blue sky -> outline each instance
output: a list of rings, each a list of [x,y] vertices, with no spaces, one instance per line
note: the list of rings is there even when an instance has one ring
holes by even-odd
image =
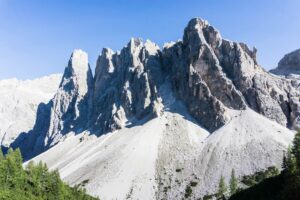
[[[214,26],[220,30],[223,37],[231,40],[245,42],[251,47],[255,45],[258,49],[258,58],[261,65],[268,69],[275,67],[280,58],[285,54],[300,47],[300,0],[251,0],[247,1],[235,0],[113,0],[102,1],[90,0],[85,1],[75,0],[0,0],[0,79],[16,77],[22,79],[33,78],[54,73],[62,73],[73,49],[80,48],[88,52],[91,66],[94,70],[97,57],[103,47],[109,47],[117,51],[125,46],[131,37],[140,37],[144,39],[148,38],[162,46],[164,42],[176,40],[182,37],[183,29],[191,18],[198,17],[206,19]]]

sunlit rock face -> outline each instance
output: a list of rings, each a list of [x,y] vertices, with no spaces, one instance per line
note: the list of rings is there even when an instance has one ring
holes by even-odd
[[[222,39],[218,31],[208,24],[208,22],[200,19],[192,19],[189,23],[184,32],[183,40],[165,48],[163,53],[164,57],[165,68],[169,71],[171,78],[173,88],[178,97],[184,101],[188,107],[190,113],[206,128],[211,131],[213,131],[225,124],[229,119],[226,115],[226,108],[237,109],[245,109],[246,105],[243,96],[236,88],[231,80],[227,76],[222,66],[218,56],[222,56],[220,50],[222,47]]]
[[[95,78],[93,104],[93,112],[91,125],[95,131],[104,132],[115,130],[121,128],[147,116],[153,117],[159,114],[159,101],[157,88],[163,79],[162,74],[161,55],[158,46],[148,40],[144,43],[139,39],[131,39],[127,46],[122,49],[118,54],[109,49],[104,49],[98,59],[98,60],[95,72]]]
[[[204,127],[211,131],[215,130],[223,125],[229,120],[226,116],[226,108],[242,110],[247,106],[269,118],[285,126],[293,128],[297,128],[299,123],[299,92],[299,80],[293,80],[276,77],[265,71],[262,67],[258,65],[256,58],[257,49],[250,50],[246,44],[233,42],[223,39],[218,30],[209,25],[207,21],[196,18],[191,20],[185,30],[183,40],[176,43],[166,45],[163,51],[164,67],[171,72],[173,86],[174,90],[179,98],[186,102],[190,112]]]
[[[38,107],[34,127],[26,133],[21,133],[11,145],[14,148],[20,148],[25,159],[30,158],[48,149],[64,139],[68,134],[72,133],[76,134],[86,130],[90,113],[93,84],[93,78],[91,70],[89,66],[87,53],[81,50],[74,50],[62,77],[60,84],[53,98],[47,103],[41,103]],[[53,84],[49,82],[48,84]]]
[[[145,123],[151,119],[162,115],[165,110],[176,112],[169,107],[170,102],[166,97],[171,95],[174,101],[180,101],[183,106],[199,125],[212,133],[231,121],[232,117],[229,113],[233,110],[245,110],[249,108],[282,125],[292,129],[300,128],[300,80],[296,77],[289,77],[277,76],[264,70],[258,63],[256,59],[257,49],[251,49],[245,44],[223,39],[219,31],[206,21],[196,17],[190,21],[184,31],[182,40],[165,44],[162,50],[154,43],[148,40],[144,42],[140,39],[132,38],[129,42],[119,53],[107,48],[103,49],[98,58],[94,77],[89,66],[87,54],[81,50],[75,50],[71,56],[58,89],[52,100],[45,104],[41,104],[38,109],[35,125],[29,134],[22,134],[14,142],[13,147],[19,147],[25,152],[30,152],[30,157],[46,150],[64,139],[70,134],[77,134],[86,131],[98,136],[127,127],[131,127]],[[280,63],[278,68],[295,68],[298,53],[296,52],[286,55]]]
[[[87,124],[90,111],[90,106],[92,94],[93,78],[91,70],[88,61],[88,54],[81,50],[74,50],[69,61],[68,65],[65,69],[59,88],[57,92],[52,100],[52,104],[49,129],[46,136],[45,144],[50,146],[57,143],[62,136],[70,131],[79,132],[87,128]]]
[[[277,68],[269,71],[272,73],[280,76],[283,81],[283,82],[288,85],[285,88],[287,92],[288,99],[287,112],[289,113],[288,117],[289,121],[289,126],[294,129],[299,129],[300,127],[300,72],[300,49],[299,49],[285,55],[279,62]]]
[[[62,75],[60,74],[53,74],[51,75],[42,77],[31,80],[19,80],[15,78],[12,79],[0,80],[0,125],[0,144],[5,147],[7,147],[19,136],[21,132],[27,132],[31,130],[34,126],[37,112],[41,104],[45,104],[49,102],[53,97],[56,92],[60,82]]]

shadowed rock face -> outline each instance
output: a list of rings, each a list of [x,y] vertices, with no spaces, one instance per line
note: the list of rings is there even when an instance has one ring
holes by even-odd
[[[67,133],[72,132],[78,133],[88,129],[99,135],[128,126],[132,126],[142,119],[146,121],[160,114],[166,105],[160,91],[162,86],[171,85],[175,97],[183,102],[189,112],[201,126],[212,132],[226,124],[231,119],[227,113],[228,109],[243,110],[249,107],[267,117],[285,126],[296,129],[300,127],[300,80],[274,76],[258,65],[256,58],[257,49],[250,50],[246,44],[233,42],[223,39],[219,31],[202,19],[197,18],[190,21],[184,31],[183,40],[165,45],[162,51],[153,43],[149,41],[143,42],[139,39],[132,39],[121,51],[116,53],[109,49],[104,49],[98,59],[94,78],[88,64],[87,54],[80,50],[75,50],[72,55],[63,77],[59,88],[55,96],[49,104],[49,122],[47,130],[43,132],[42,136],[35,132],[36,141],[43,141],[44,150],[62,140]],[[22,142],[27,140],[21,137]]]
[[[27,133],[23,133],[10,145],[14,148],[20,148],[25,159],[28,159],[46,150],[61,141],[67,133],[74,132],[75,134],[87,129],[87,123],[90,115],[91,101],[93,86],[93,77],[88,62],[88,57],[86,53],[81,50],[74,50],[69,61],[68,65],[65,69],[60,85],[53,99],[47,104],[40,104],[37,113],[35,125],[33,129]]]
[[[92,96],[93,78],[91,70],[88,63],[88,57],[86,53],[81,50],[74,50],[69,61],[68,65],[65,70],[63,77],[58,90],[54,98],[52,99],[53,105],[51,109],[50,126],[47,134],[45,143],[50,146],[57,143],[62,136],[70,131],[79,132],[87,128],[87,123],[90,112],[89,110]]]
[[[300,49],[299,49],[287,54],[279,61],[278,66],[276,69],[270,70],[271,73],[282,76],[282,79],[288,80],[289,83],[286,89],[288,92],[288,102],[286,107],[289,112],[288,118],[289,120],[289,124],[291,128],[298,129],[300,128],[300,96],[299,92],[300,88],[300,80],[299,82],[300,76]]]
[[[278,65],[278,69],[283,69],[295,71],[300,71],[300,49],[297,50],[292,52],[284,56],[284,58],[280,60],[279,64]]]
[[[166,70],[170,72],[173,87],[177,96],[185,102],[191,114],[206,128],[210,131],[213,131],[225,124],[228,119],[225,112],[226,108],[237,109],[246,109],[246,104],[241,93],[236,88],[223,70],[215,51],[216,49],[221,47],[222,41],[221,37],[218,31],[211,27],[207,22],[200,19],[192,19],[189,23],[184,32],[183,41],[177,43],[170,47],[164,48],[164,61]]]
[[[222,39],[218,31],[209,25],[204,21],[198,19],[194,19],[188,24],[200,24],[195,26],[201,27],[207,42],[215,54],[222,71],[225,73],[227,78],[231,80],[235,87],[243,96],[249,107],[271,119],[272,119],[285,126],[288,126],[292,128],[298,128],[298,124],[299,114],[298,106],[293,107],[292,104],[299,104],[299,98],[296,100],[300,93],[299,86],[299,80],[293,80],[277,78],[268,73],[256,63],[256,50],[255,48],[251,51],[245,44],[232,42]],[[227,96],[228,91],[219,86],[217,92]],[[219,99],[229,108],[229,105],[224,99],[218,98],[218,95],[214,95]],[[236,98],[233,102],[239,104]],[[212,76],[216,76],[215,72]],[[209,78],[209,80],[213,80],[213,78]]]
[[[184,31],[183,41],[166,45],[161,52],[157,46],[149,41],[144,44],[138,39],[132,39],[127,46],[119,54],[105,48],[99,58],[96,68],[93,103],[93,113],[91,122],[94,129],[104,132],[121,128],[130,123],[135,119],[140,119],[146,116],[154,116],[158,114],[164,103],[160,101],[159,89],[165,79],[170,82],[176,97],[183,101],[191,115],[195,117],[200,124],[211,132],[224,125],[229,119],[226,113],[227,109],[243,110],[248,106],[269,118],[285,126],[297,129],[299,118],[299,107],[297,98],[299,94],[299,80],[291,80],[274,77],[258,65],[256,58],[257,49],[250,50],[246,44],[233,42],[223,39],[218,31],[204,20],[197,18],[190,21]]]
[[[272,73],[279,75],[299,74],[300,74],[300,49],[299,49],[287,54],[279,61],[278,66],[276,69],[271,70]]]
[[[227,122],[225,108],[238,109],[243,109],[247,106],[271,119],[276,121],[281,124],[295,129],[299,127],[299,79],[286,79],[274,77],[258,65],[256,59],[256,49],[250,50],[245,43],[237,43],[222,39],[220,33],[206,21],[199,19],[192,19],[185,30],[183,40],[172,45],[168,45],[164,50],[163,57],[165,61],[165,66],[171,73],[174,88],[179,97],[185,101],[192,115],[208,130],[213,131]]]

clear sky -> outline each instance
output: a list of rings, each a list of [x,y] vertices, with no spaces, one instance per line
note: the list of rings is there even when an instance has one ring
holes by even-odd
[[[94,70],[97,57],[103,47],[109,47],[117,51],[125,46],[131,37],[140,37],[144,39],[148,38],[162,46],[164,42],[176,40],[182,37],[184,28],[191,18],[198,17],[206,19],[214,26],[220,30],[223,37],[235,41],[246,42],[250,47],[257,46],[259,63],[267,69],[275,67],[282,56],[290,51],[300,48],[300,0],[294,0],[157,0],[65,0],[0,0],[0,79],[16,77],[22,79],[34,78],[53,73],[62,73],[72,51],[76,48],[80,48],[88,52],[91,66]]]

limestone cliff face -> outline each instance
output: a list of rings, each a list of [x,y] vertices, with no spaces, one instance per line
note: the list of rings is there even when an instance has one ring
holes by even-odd
[[[183,40],[178,42],[166,45],[162,51],[155,45],[149,42],[143,43],[138,39],[132,39],[128,45],[119,53],[114,53],[108,49],[104,49],[98,61],[95,76],[93,107],[94,112],[92,122],[95,128],[103,132],[123,127],[133,119],[140,119],[149,114],[153,115],[157,114],[157,108],[162,108],[164,103],[160,101],[159,87],[166,81],[171,83],[173,91],[176,97],[184,102],[190,113],[200,124],[211,132],[223,126],[229,119],[225,111],[229,109],[244,110],[247,106],[282,125],[297,129],[299,125],[299,79],[287,79],[274,76],[266,71],[257,63],[256,56],[257,49],[250,50],[246,44],[233,42],[221,38],[220,32],[204,20],[197,18],[190,21],[184,31]]]
[[[187,104],[192,115],[199,119],[203,126],[212,131],[226,123],[226,108],[235,109],[243,109],[247,106],[269,118],[285,126],[293,128],[298,128],[299,120],[299,79],[286,79],[274,76],[263,69],[256,61],[256,49],[250,50],[244,43],[237,43],[222,39],[218,30],[211,26],[206,21],[199,19],[193,19],[189,23],[184,33],[183,41],[175,44],[164,49],[164,57],[167,68],[173,72],[173,79],[175,91],[182,87],[181,91],[191,91],[185,88],[194,89],[194,94],[198,95],[198,103],[204,107],[194,109],[193,98],[189,97],[184,100]],[[186,94],[179,91],[179,97],[184,99]],[[189,87],[185,86],[188,81]],[[214,123],[215,125],[209,123]]]
[[[68,65],[65,69],[59,88],[57,92],[52,100],[52,104],[50,119],[50,124],[49,129],[46,136],[45,144],[50,146],[57,143],[62,136],[71,131],[79,132],[87,128],[87,124],[90,112],[90,106],[92,94],[93,84],[93,78],[91,70],[88,63],[88,54],[81,50],[74,50],[69,61]]]
[[[93,103],[93,112],[90,125],[95,130],[101,133],[122,128],[126,125],[130,125],[133,121],[141,119],[147,116],[152,117],[159,114],[157,87],[162,82],[161,61],[159,47],[150,41],[143,42],[139,39],[131,39],[127,46],[122,49],[120,53],[115,53],[109,49],[103,49],[102,54],[99,56],[95,72],[95,79]]]
[[[34,128],[26,133],[21,133],[11,145],[14,148],[20,148],[25,159],[33,157],[46,150],[52,146],[63,140],[66,135],[70,133],[75,133],[75,134],[87,129],[91,106],[91,102],[93,87],[93,78],[91,70],[88,63],[88,57],[86,53],[81,50],[74,50],[62,77],[59,87],[55,95],[47,104],[41,103],[38,107]]]
[[[12,79],[0,80],[0,145],[7,147],[18,137],[21,132],[26,132],[32,129],[35,123],[36,114],[38,109],[39,105],[43,103],[48,103],[53,97],[56,92],[62,77],[61,73],[47,76],[31,80],[24,80]]]
[[[178,97],[184,101],[192,115],[206,128],[211,131],[213,131],[225,124],[229,120],[226,116],[226,108],[237,109],[246,109],[246,104],[241,93],[236,88],[231,80],[227,76],[221,65],[220,61],[218,58],[218,49],[221,48],[222,40],[219,32],[212,27],[207,22],[200,19],[192,19],[189,23],[184,32],[183,40],[165,48],[164,53],[165,68],[170,72],[173,88]]]
[[[166,85],[171,86],[170,95],[183,104],[199,124],[212,133],[230,121],[229,110],[244,110],[248,107],[284,126],[294,129],[300,128],[300,79],[276,76],[266,71],[257,63],[256,56],[257,49],[250,50],[246,44],[233,42],[223,39],[219,31],[204,20],[197,18],[191,20],[185,28],[182,41],[166,44],[162,50],[155,44],[148,40],[144,42],[140,39],[133,39],[119,52],[114,52],[110,49],[104,48],[98,59],[94,77],[92,75],[88,62],[87,54],[80,50],[75,50],[72,55],[64,74],[58,90],[54,97],[47,105],[41,106],[35,127],[27,137],[22,136],[18,139],[15,146],[34,146],[34,152],[41,152],[61,141],[70,132],[76,134],[86,130],[98,135],[142,123],[161,114],[167,106],[163,96],[163,89]],[[295,57],[294,53],[290,56],[285,56],[280,66],[292,63]]]
[[[295,129],[296,129],[300,128],[300,90],[300,55],[300,49],[299,49],[287,54],[279,61],[278,66],[276,69],[270,70],[270,72],[280,76],[283,81],[282,82],[287,85],[285,85],[285,89],[287,92],[288,100],[288,106],[289,118],[290,126]]]
[[[279,75],[299,74],[300,74],[300,49],[299,49],[287,54],[280,60],[276,69],[271,70],[272,73]]]

